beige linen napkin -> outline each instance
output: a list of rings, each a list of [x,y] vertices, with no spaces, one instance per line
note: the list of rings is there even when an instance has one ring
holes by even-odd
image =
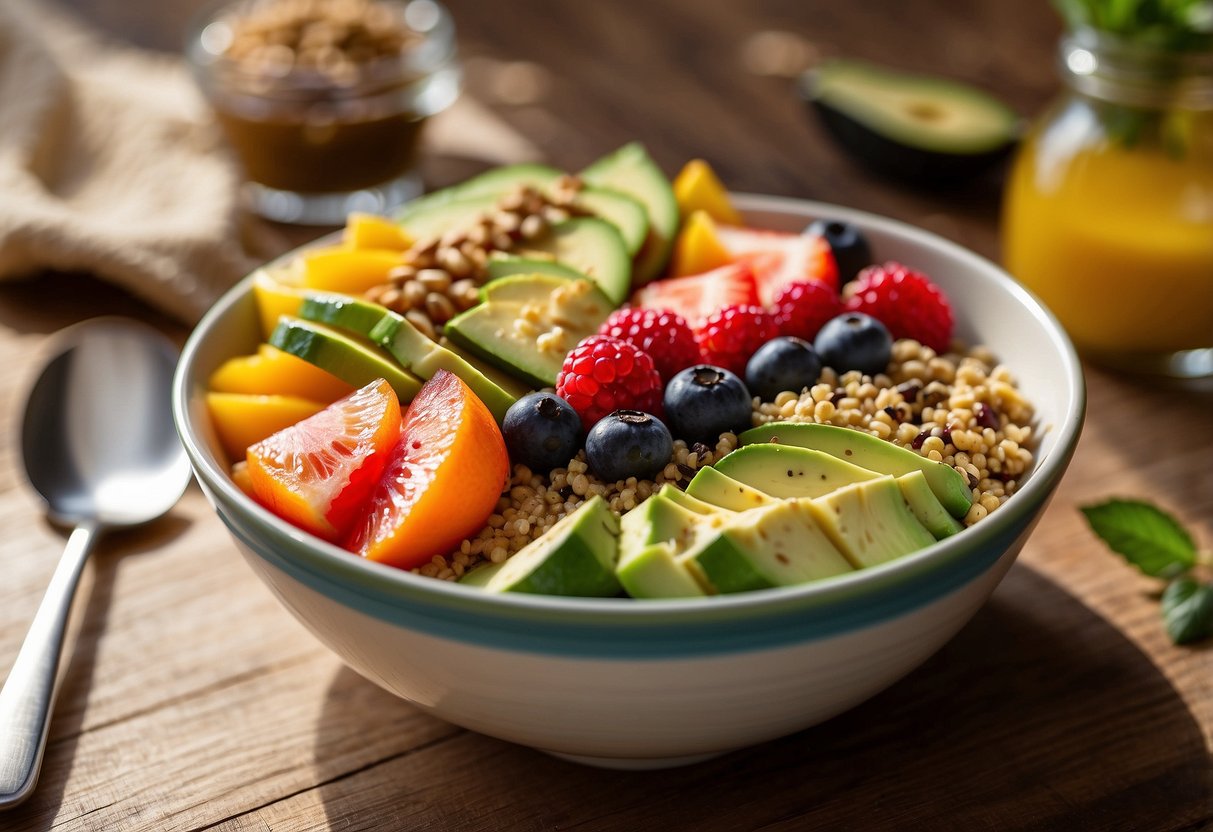
[[[48,270],[86,272],[114,283],[188,324],[196,321],[222,291],[270,255],[288,246],[282,236],[242,215],[239,204],[240,175],[214,127],[207,106],[179,59],[108,43],[55,7],[35,0],[0,0],[0,279],[31,277]],[[496,164],[538,159],[540,150],[487,109],[466,97],[428,123],[423,141],[425,149]]]
[[[42,270],[85,271],[111,281],[185,322],[195,321],[222,291],[254,265],[241,248],[237,222],[238,173],[219,147],[205,107],[180,61],[107,44],[60,14],[24,0],[6,0],[0,4],[0,278],[28,277]]]

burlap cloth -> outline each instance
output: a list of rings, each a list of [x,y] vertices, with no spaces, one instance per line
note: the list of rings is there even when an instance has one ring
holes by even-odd
[[[53,6],[34,0],[0,1],[0,279],[27,278],[48,270],[86,272],[112,282],[186,323],[194,322],[222,292],[267,256],[274,246],[239,209],[239,172],[225,151],[206,106],[180,59],[108,43]],[[430,123],[425,146],[497,163],[537,158],[536,148],[467,98]]]

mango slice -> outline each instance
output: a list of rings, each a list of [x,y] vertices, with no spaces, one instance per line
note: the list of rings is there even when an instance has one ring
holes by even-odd
[[[360,295],[372,287],[387,282],[389,272],[402,264],[401,251],[386,249],[350,249],[343,246],[334,246],[314,249],[302,254],[303,272],[302,284],[306,288]]]
[[[404,251],[411,247],[414,242],[400,225],[382,216],[362,213],[351,213],[348,218],[343,235],[343,241],[348,248],[358,250],[384,249],[398,251]]]
[[[209,379],[209,388],[212,392],[291,396],[329,403],[353,392],[353,386],[308,362],[267,344],[262,344],[257,354],[230,359],[218,368]]]
[[[684,218],[699,210],[705,211],[713,219],[726,225],[743,225],[743,218],[730,202],[725,188],[709,164],[705,160],[696,159],[687,163],[674,180],[673,189],[681,214]]]
[[[244,459],[249,446],[324,409],[327,404],[294,396],[262,395],[210,392],[206,397],[208,408],[219,439],[230,460]]]
[[[700,274],[727,265],[733,261],[733,257],[721,241],[716,229],[716,224],[705,210],[696,210],[688,216],[675,242],[669,275],[674,277]]]
[[[256,300],[263,338],[268,338],[275,328],[281,315],[296,316],[303,301],[309,293],[308,289],[281,281],[276,275],[261,269],[254,275],[252,284],[253,294]]]

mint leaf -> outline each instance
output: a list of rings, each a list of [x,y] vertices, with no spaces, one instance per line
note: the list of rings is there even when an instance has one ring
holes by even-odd
[[[1196,548],[1191,536],[1172,516],[1151,504],[1139,501],[1111,500],[1104,503],[1080,508],[1092,529],[1111,549],[1121,555],[1147,575],[1158,577],[1169,577],[1177,575],[1192,567],[1196,561]]]
[[[1190,643],[1213,635],[1213,584],[1201,584],[1189,577],[1182,577],[1171,582],[1162,594],[1161,605],[1165,627],[1173,642],[1178,645]]]

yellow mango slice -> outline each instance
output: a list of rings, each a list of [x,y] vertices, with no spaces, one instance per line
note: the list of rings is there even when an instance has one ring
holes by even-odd
[[[207,405],[219,439],[230,460],[243,459],[249,446],[324,409],[328,404],[294,396],[256,395],[233,393],[208,392],[206,396]]]
[[[360,296],[372,287],[386,282],[390,271],[402,264],[401,252],[385,249],[351,249],[340,246],[313,249],[302,254],[303,274],[303,287]]]
[[[734,208],[729,200],[727,191],[708,163],[703,160],[698,159],[687,162],[674,181],[673,189],[681,214],[684,218],[691,216],[693,212],[702,210],[719,223],[729,225],[744,225],[743,220],[739,212]]]
[[[414,242],[400,225],[382,216],[362,213],[351,213],[348,218],[342,237],[347,248],[362,250],[384,249],[398,251],[404,251],[411,247]]]
[[[670,270],[671,276],[681,276],[699,274],[731,263],[733,258],[721,241],[717,233],[716,224],[706,211],[696,209],[686,220],[675,241]]]
[[[309,290],[282,282],[269,272],[261,270],[254,275],[252,283],[253,294],[256,300],[263,338],[268,338],[282,315],[297,316],[300,307]]]
[[[315,365],[280,350],[268,344],[262,344],[257,354],[230,359],[218,368],[209,379],[209,388],[212,392],[292,396],[330,403],[354,391],[352,386]]]

